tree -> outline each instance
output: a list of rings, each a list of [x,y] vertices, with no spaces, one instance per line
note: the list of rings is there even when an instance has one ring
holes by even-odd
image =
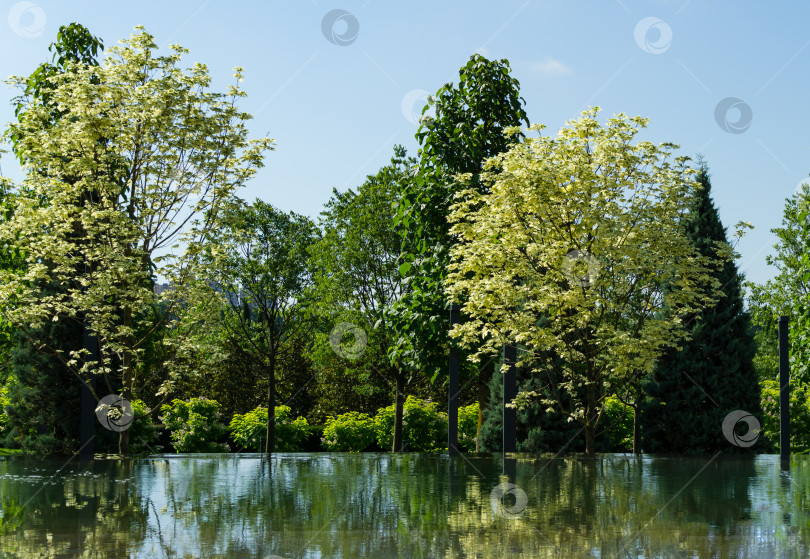
[[[277,369],[279,358],[284,350],[306,336],[311,328],[306,312],[305,296],[312,283],[312,271],[308,256],[308,249],[318,238],[317,226],[308,218],[291,212],[285,213],[258,199],[251,205],[239,203],[230,206],[224,211],[213,243],[207,247],[204,256],[208,276],[214,285],[224,296],[230,307],[225,323],[226,329],[241,340],[241,347],[263,371],[263,377],[267,379],[267,406],[266,453],[274,452]]]
[[[731,255],[722,258],[712,273],[712,284],[719,284],[723,295],[717,302],[698,311],[684,324],[690,331],[690,338],[679,348],[671,348],[661,358],[644,388],[647,397],[642,409],[644,449],[649,452],[708,453],[729,448],[720,428],[726,415],[739,408],[761,418],[760,392],[753,360],[756,349],[753,340],[748,313],[744,310],[742,294],[742,277]],[[711,183],[707,165],[701,161],[695,178],[699,186],[683,224],[687,237],[701,255],[707,258],[715,258],[728,245],[727,234],[711,197]]]
[[[83,348],[83,329],[81,324],[67,316],[60,315],[42,327],[25,331],[16,330],[4,321],[6,338],[14,348],[11,362],[16,380],[11,390],[10,407],[10,432],[6,443],[39,453],[46,453],[56,451],[69,452],[75,450],[77,442],[81,384],[74,374],[53,354],[53,350],[62,352],[77,351]],[[42,63],[26,80],[24,86],[25,94],[46,104],[50,101],[54,87],[53,78],[67,71],[69,64],[80,64],[86,67],[98,66],[97,55],[103,45],[100,39],[92,35],[88,29],[76,22],[59,28],[56,41],[48,47],[53,54],[51,62]],[[33,163],[21,138],[12,131],[8,136],[14,153],[23,165]],[[62,290],[56,281],[41,281],[35,286],[44,293],[55,293]],[[42,126],[49,127],[61,118],[64,111],[54,106]],[[8,252],[4,262],[4,268],[21,270],[23,262]],[[26,110],[26,103],[18,102],[15,107],[15,116],[22,123]],[[12,196],[4,202],[10,202],[8,216],[13,215],[15,203]],[[96,421],[91,408],[87,408],[91,415],[91,421]],[[47,204],[47,198],[40,203]]]
[[[447,297],[463,302],[469,321],[454,328],[452,335],[468,346],[478,346],[474,359],[493,352],[507,342],[527,346],[519,360],[532,367],[533,351],[553,351],[561,361],[558,387],[572,398],[568,407],[561,398],[545,398],[536,392],[520,392],[514,404],[520,407],[536,397],[580,424],[585,432],[587,453],[593,456],[602,400],[611,393],[613,385],[649,371],[664,349],[675,345],[687,335],[679,321],[713,298],[718,287],[708,268],[710,262],[696,253],[679,224],[680,215],[686,210],[694,186],[683,156],[670,161],[675,145],[633,140],[647,119],[616,115],[603,126],[596,119],[598,108],[593,108],[560,130],[556,138],[542,136],[525,140],[490,160],[482,180],[490,187],[484,195],[474,188],[464,191],[451,211],[452,231],[460,241],[451,251],[452,258]],[[632,321],[628,321],[628,300],[640,298]]]
[[[341,193],[336,190],[322,213],[323,238],[313,248],[313,257],[319,271],[316,283],[318,300],[323,313],[336,323],[354,320],[371,327],[367,335],[370,348],[364,359],[347,362],[362,390],[378,386],[380,377],[390,384],[392,379],[395,390],[395,419],[392,451],[399,452],[403,448],[402,425],[406,386],[417,373],[386,357],[387,349],[394,344],[396,334],[388,317],[397,301],[403,296],[404,288],[398,260],[407,241],[399,233],[395,225],[394,205],[398,198],[400,184],[407,179],[417,160],[408,157],[403,146],[395,146],[391,163],[372,175],[357,189]]]
[[[774,380],[778,371],[777,353],[778,349],[776,326],[779,316],[788,316],[790,320],[790,373],[792,381],[810,385],[810,322],[806,319],[810,308],[810,263],[807,258],[810,253],[810,227],[807,222],[808,210],[810,206],[810,186],[806,182],[791,198],[786,198],[781,227],[770,230],[779,239],[773,247],[775,253],[766,257],[768,265],[776,267],[777,272],[774,278],[762,284],[746,283],[750,293],[748,301],[757,337],[761,341],[756,359],[764,375]]]
[[[535,453],[582,452],[584,448],[584,439],[581,428],[574,422],[567,421],[567,415],[538,401],[522,407],[516,414],[516,439],[518,452]],[[516,373],[517,389],[524,392],[534,391],[541,395],[539,400],[558,399],[562,400],[563,408],[571,407],[570,397],[565,391],[558,389],[561,381],[557,372],[562,364],[560,359],[550,351],[544,354],[534,351],[535,362],[533,367],[518,367]],[[503,378],[500,374],[491,376],[489,388],[489,401],[480,432],[480,450],[484,452],[503,452]]]
[[[152,288],[155,275],[169,277],[176,288],[163,296],[180,301],[192,258],[202,247],[221,207],[255,172],[273,141],[267,138],[248,140],[245,123],[251,116],[238,110],[235,102],[246,94],[235,84],[225,93],[211,92],[207,68],[200,63],[184,71],[179,66],[185,49],[175,44],[169,56],[156,56],[154,38],[138,26],[138,32],[112,49],[99,68],[68,62],[65,71],[48,79],[52,86],[46,99],[26,93],[26,78],[12,78],[11,83],[21,88],[22,117],[8,131],[26,155],[26,177],[18,189],[15,215],[0,228],[0,238],[22,249],[27,267],[21,272],[3,271],[0,293],[14,305],[5,316],[21,329],[30,330],[58,316],[67,316],[88,326],[99,339],[99,358],[91,360],[85,351],[50,350],[69,366],[86,377],[90,370],[119,379],[122,397],[132,400],[137,388],[135,371],[145,352],[143,345],[156,326],[149,313],[159,301]],[[62,290],[52,294],[40,294],[30,287],[46,280],[56,282]],[[120,432],[120,453],[129,453],[128,430]],[[179,248],[185,246],[179,255],[160,253]],[[55,122],[52,117],[54,109],[62,115]],[[235,77],[241,80],[242,69],[236,68]]]
[[[422,370],[434,380],[446,369],[449,322],[449,302],[444,292],[450,250],[456,242],[447,219],[455,197],[465,187],[484,193],[488,186],[479,180],[484,161],[506,150],[520,139],[520,134],[504,135],[506,128],[528,122],[519,91],[519,81],[510,76],[510,66],[508,60],[492,61],[476,53],[459,71],[459,82],[456,88],[451,82],[443,86],[431,101],[435,108],[435,118],[424,115],[416,135],[421,145],[419,171],[412,179],[401,181],[402,193],[398,206],[397,219],[401,235],[408,241],[402,254],[400,270],[405,277],[407,288],[391,314],[398,336],[389,353],[393,361],[417,371]],[[487,384],[493,367],[486,367],[479,373],[478,390],[479,410],[485,409],[488,395]],[[456,181],[453,176],[461,173],[471,174],[470,182],[465,185]],[[479,430],[484,419],[479,413]]]

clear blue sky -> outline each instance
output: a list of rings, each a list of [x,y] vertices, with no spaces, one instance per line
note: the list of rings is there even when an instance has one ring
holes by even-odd
[[[187,62],[206,62],[219,89],[225,88],[236,65],[246,68],[244,109],[255,115],[251,131],[276,138],[277,150],[268,154],[266,166],[241,194],[246,199],[259,197],[281,208],[316,217],[334,187],[342,190],[356,185],[390,159],[395,142],[416,153],[413,101],[457,78],[458,70],[474,52],[510,61],[532,122],[544,123],[552,133],[590,104],[602,107],[604,116],[620,112],[650,118],[647,140],[676,142],[686,156],[702,153],[711,167],[714,197],[727,228],[744,219],[756,227],[737,247],[743,255],[739,264],[750,280],[763,281],[774,273],[764,262],[775,240],[769,230],[780,223],[784,200],[810,172],[810,141],[803,127],[809,122],[810,4],[707,0],[479,1],[292,0],[271,2],[179,1],[108,2],[40,0],[36,3],[5,0],[0,23],[1,75],[27,75],[50,54],[46,51],[60,25],[80,21],[109,46],[141,24],[163,45],[178,43],[190,49]],[[17,180],[20,175],[11,156],[2,158],[3,172]],[[0,121],[13,119],[11,105],[1,102]],[[324,17],[337,8],[334,24],[323,30]],[[3,98],[9,100],[14,92],[5,86]]]

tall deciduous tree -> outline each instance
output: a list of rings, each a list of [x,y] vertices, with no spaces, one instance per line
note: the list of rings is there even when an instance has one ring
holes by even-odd
[[[386,355],[387,349],[394,343],[395,333],[388,318],[392,308],[403,294],[403,279],[399,271],[399,257],[407,240],[400,236],[395,225],[394,205],[398,198],[400,183],[408,180],[416,159],[408,158],[403,146],[395,146],[391,163],[372,175],[357,189],[342,193],[335,190],[322,215],[323,239],[313,247],[313,256],[319,270],[317,281],[317,297],[323,315],[332,317],[335,322],[352,321],[354,314],[360,318],[360,327],[370,327],[367,337],[369,347],[364,359],[346,360],[346,366],[353,369],[359,385],[378,386],[380,377],[395,387],[395,419],[392,451],[402,451],[402,424],[406,385],[415,372],[389,360]]]
[[[75,448],[79,415],[79,397],[81,384],[55,353],[82,350],[84,329],[80,322],[59,314],[43,327],[14,332],[14,348],[12,364],[16,381],[11,388],[9,417],[10,423],[8,444],[40,453],[55,451],[72,452]],[[68,70],[69,65],[76,64],[92,67],[98,66],[97,55],[103,45],[100,39],[92,35],[88,29],[76,22],[59,28],[56,41],[49,46],[53,60],[42,64],[26,79],[24,86],[25,95],[48,104],[55,86],[54,78]],[[21,137],[12,131],[8,136],[14,153],[22,164],[32,163]],[[55,106],[51,106],[50,114],[43,121],[43,127],[49,127],[59,121],[65,112]],[[35,288],[51,294],[64,290],[56,281],[40,281]],[[15,115],[21,121],[25,118],[26,103],[16,102]],[[81,412],[88,414],[91,425],[95,420],[92,405],[84,405]],[[48,204],[47,198],[43,196],[42,205]],[[8,214],[13,216],[13,204]],[[82,235],[77,231],[77,239]]]
[[[791,379],[804,384],[810,383],[810,286],[810,227],[807,218],[810,213],[810,180],[799,188],[785,203],[781,227],[772,229],[772,233],[778,238],[774,248],[774,253],[766,257],[766,262],[777,269],[775,276],[763,284],[746,284],[750,290],[749,305],[760,343],[757,358],[762,374],[769,374],[772,381],[778,371],[777,357],[776,322],[781,315],[790,317],[790,367]]]
[[[246,94],[235,84],[225,93],[211,92],[207,68],[199,63],[184,71],[180,66],[184,48],[172,44],[169,56],[157,56],[154,38],[141,29],[111,50],[100,67],[68,62],[65,71],[51,77],[47,99],[26,93],[27,78],[13,78],[10,82],[22,88],[20,121],[10,126],[10,134],[26,154],[24,183],[20,185],[14,217],[0,227],[0,238],[22,248],[27,264],[22,272],[3,272],[0,294],[15,304],[5,315],[20,328],[35,328],[57,316],[68,316],[89,326],[99,339],[99,360],[89,359],[84,351],[61,352],[61,359],[81,373],[109,374],[120,378],[123,398],[132,399],[137,389],[135,371],[144,354],[143,344],[154,328],[142,328],[158,300],[152,288],[154,275],[169,276],[176,288],[164,295],[181,298],[191,256],[200,250],[223,203],[256,172],[273,141],[266,138],[249,141],[246,122],[251,116],[239,110],[235,102]],[[48,279],[63,287],[58,293],[42,295],[30,287]],[[121,453],[129,452],[128,430],[123,430],[118,441]],[[160,254],[180,245],[186,248],[179,256]],[[53,121],[54,109],[60,113],[60,119]],[[236,80],[241,79],[241,69],[235,70]]]
[[[647,399],[642,408],[643,446],[647,452],[708,453],[729,448],[720,428],[727,413],[740,409],[760,417],[760,391],[753,359],[756,350],[750,329],[750,319],[743,306],[742,279],[733,258],[724,250],[728,245],[725,229],[711,197],[711,183],[707,165],[701,162],[696,177],[697,189],[684,222],[686,236],[704,258],[717,258],[718,253],[724,255],[711,275],[711,284],[719,284],[722,295],[718,301],[689,317],[685,325],[690,331],[690,338],[678,348],[672,348],[663,355],[645,386]]]
[[[279,359],[283,351],[306,336],[311,328],[311,322],[307,320],[305,296],[312,283],[312,272],[308,252],[310,246],[317,241],[319,234],[316,226],[308,217],[292,213],[285,213],[258,199],[251,206],[243,203],[230,206],[223,214],[215,240],[206,251],[208,276],[216,288],[224,294],[231,311],[224,323],[227,330],[241,339],[241,346],[263,370],[263,375],[267,380],[267,401],[268,417],[266,431],[266,453],[274,452],[275,440],[276,377]]]
[[[585,429],[587,454],[593,454],[602,401],[615,384],[637,374],[649,372],[662,351],[687,336],[679,322],[714,296],[718,281],[709,274],[708,262],[694,251],[678,220],[686,210],[694,186],[683,157],[670,160],[674,146],[633,140],[647,119],[617,115],[602,126],[597,119],[598,109],[589,109],[553,137],[542,136],[525,140],[489,161],[483,180],[490,188],[484,195],[474,188],[464,192],[452,210],[453,232],[461,240],[451,251],[453,259],[448,280],[448,296],[462,301],[470,320],[454,328],[453,335],[469,346],[478,347],[477,354],[492,353],[506,342],[526,345],[520,361],[531,367],[531,349],[555,352],[561,360],[559,386],[570,398],[570,405],[530,391],[518,393],[517,406],[535,397],[556,408]],[[641,298],[631,328],[627,328],[628,300]],[[668,316],[661,313],[664,307],[674,309]]]
[[[445,84],[431,101],[435,109],[435,117],[428,117],[425,109],[417,137],[421,145],[419,171],[411,180],[402,180],[402,193],[397,216],[403,237],[409,241],[402,256],[400,269],[406,280],[407,289],[391,315],[399,335],[390,352],[392,360],[435,379],[446,370],[449,321],[449,302],[444,292],[450,249],[456,242],[447,219],[455,197],[464,187],[484,193],[489,186],[478,179],[485,160],[506,150],[520,139],[520,134],[504,135],[506,128],[529,123],[519,91],[519,82],[510,75],[510,66],[507,60],[494,61],[476,53],[459,71],[459,85]],[[484,367],[478,379],[479,409],[485,409],[488,394],[487,385],[493,367]],[[464,186],[453,178],[458,173],[471,174],[470,181]],[[479,414],[479,431],[483,419]]]

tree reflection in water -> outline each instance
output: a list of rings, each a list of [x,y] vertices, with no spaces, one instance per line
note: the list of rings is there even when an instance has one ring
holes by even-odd
[[[276,454],[270,463],[263,454],[244,455],[174,455],[124,461],[98,460],[87,466],[71,462],[54,476],[64,463],[11,456],[0,461],[0,503],[25,504],[18,528],[9,523],[0,534],[0,557],[284,557],[288,558],[391,557],[665,557],[804,557],[810,554],[810,459],[795,456],[790,473],[780,473],[777,456],[668,458],[607,455],[595,459],[518,457],[512,478],[504,476],[500,458],[370,454]],[[514,500],[518,491],[525,492],[525,508]],[[507,488],[492,497],[495,487]]]

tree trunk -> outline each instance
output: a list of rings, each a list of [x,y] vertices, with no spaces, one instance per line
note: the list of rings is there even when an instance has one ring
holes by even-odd
[[[272,347],[270,353],[270,359],[268,375],[268,390],[267,401],[268,417],[266,429],[266,444],[265,451],[269,457],[275,450],[275,415],[276,393],[275,364],[275,347]]]
[[[634,403],[633,402],[632,409],[634,414],[633,423],[633,454],[641,454],[640,435],[640,425],[638,409],[638,397]]]
[[[589,457],[595,457],[595,449],[596,421],[597,417],[596,410],[596,388],[593,382],[589,381],[586,390],[585,428],[586,440],[586,455]]]
[[[479,409],[478,416],[476,439],[476,452],[481,452],[481,431],[484,420],[484,416],[483,411],[486,407],[488,403],[490,395],[489,384],[492,378],[496,364],[494,356],[484,367],[479,370],[477,388]]]
[[[634,415],[633,426],[633,454],[641,454],[642,450],[641,445],[641,439],[640,426],[641,424],[639,415],[640,405],[644,396],[641,386],[640,385],[635,388],[634,400],[632,406]]]
[[[404,374],[400,372],[396,377],[396,387],[395,408],[394,427],[392,452],[402,452],[403,448],[403,416],[405,396],[404,391]]]

